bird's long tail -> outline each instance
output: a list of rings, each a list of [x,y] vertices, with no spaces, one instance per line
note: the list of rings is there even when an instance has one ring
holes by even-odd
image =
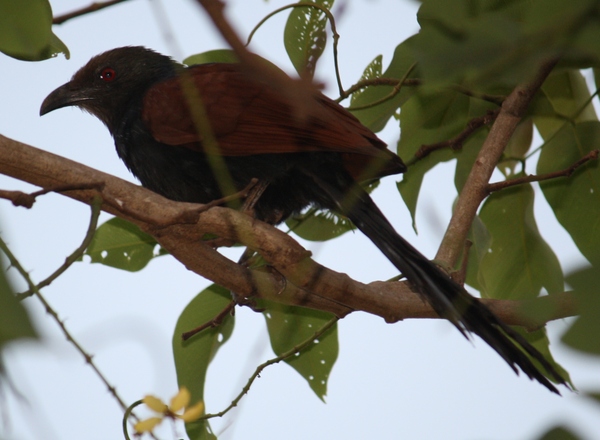
[[[555,382],[568,386],[564,379],[544,357],[543,355],[518,333],[503,323],[482,303],[473,297],[462,287],[425,257],[397,233],[367,193],[355,184],[350,193],[339,190],[337,186],[312,175],[320,187],[335,203],[338,209],[348,217],[382,252],[407,279],[415,291],[442,317],[453,323],[461,333],[467,337],[469,333],[477,334],[499,354],[518,375],[518,367],[532,379],[536,380],[554,393],[560,394],[556,388],[534,364],[525,352],[537,361]]]

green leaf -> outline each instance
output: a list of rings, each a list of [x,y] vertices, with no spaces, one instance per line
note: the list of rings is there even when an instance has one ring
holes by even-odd
[[[530,38],[533,44],[529,44],[533,50],[546,51],[549,57],[559,55],[561,59],[558,66],[576,67],[580,69],[599,65],[600,53],[600,21],[598,17],[600,9],[596,0],[545,0],[527,2],[526,14],[523,18],[523,23],[526,36]]]
[[[266,320],[272,348],[277,355],[281,355],[312,336],[334,316],[328,313],[299,307],[284,306],[276,303],[268,302],[268,308],[263,313]],[[339,349],[338,343],[337,324],[325,333],[308,348],[300,353],[284,360],[303,377],[314,392],[323,402],[327,391],[327,383],[330,373],[337,358]]]
[[[580,438],[574,433],[565,427],[558,426],[551,429],[538,438],[541,440],[579,440]]]
[[[316,208],[310,208],[304,213],[292,216],[285,221],[290,230],[300,237],[310,241],[325,241],[340,236],[349,231],[352,231],[356,229],[352,222],[346,217],[330,210],[323,211]],[[370,194],[379,186],[381,180],[371,180],[360,184],[365,191]]]
[[[379,102],[379,104],[366,108],[358,110],[350,110],[363,124],[375,132],[381,131],[385,126],[388,120],[396,113],[397,109],[407,101],[415,92],[415,87],[403,86],[398,93],[391,97],[394,88],[393,86],[373,85],[361,90],[360,94],[352,100],[352,107],[361,107],[370,105]],[[395,50],[390,64],[381,77],[388,78],[402,79],[413,67],[415,63],[414,57],[408,48],[408,39],[398,45]],[[413,70],[408,78],[414,78],[418,73]],[[384,101],[382,99],[390,97]]]
[[[550,342],[547,335],[546,328],[544,327],[540,329],[530,332],[520,327],[513,327],[513,330],[517,331],[524,338],[539,352],[543,355],[547,362],[570,384],[573,389],[575,389],[569,374],[561,365],[556,362],[551,353],[550,348]],[[545,368],[534,358],[528,356],[540,371],[545,371]],[[557,382],[550,377],[547,377],[555,383]]]
[[[548,140],[557,132],[564,127],[568,120],[574,123],[597,120],[597,116],[591,101],[591,95],[584,77],[578,70],[572,69],[568,70],[560,70],[552,72],[542,86],[540,91],[537,95],[533,105],[529,111],[533,114],[536,127],[544,140]]]
[[[59,53],[64,53],[68,60],[69,52],[66,46],[52,31],[52,12],[50,4],[47,0],[0,0],[0,51],[14,58],[29,61],[38,61],[52,57]]]
[[[198,64],[217,63],[236,63],[240,61],[234,51],[230,49],[220,49],[208,51],[190,56],[183,60],[183,64],[190,66]]]
[[[527,118],[518,124],[505,149],[503,155],[504,159],[498,164],[498,168],[504,175],[506,177],[514,175],[516,171],[524,160],[532,144],[533,136],[533,122],[531,118]]]
[[[291,11],[286,24],[284,32],[284,44],[289,57],[294,67],[301,77],[309,78],[313,77],[317,62],[324,50],[327,41],[326,28],[328,19],[325,13],[318,8],[307,6],[296,6]],[[333,0],[313,0],[312,3],[322,6],[329,10],[333,4]]]
[[[594,84],[596,89],[595,92],[597,92],[600,87],[600,69],[598,68],[594,68],[593,70],[594,80]]]
[[[545,141],[549,140],[559,131],[565,128],[568,123],[577,123],[598,120],[591,102],[591,96],[584,78],[579,71],[573,70],[553,72],[542,86],[541,90],[536,96],[533,104],[530,108],[537,130]]]
[[[435,94],[417,94],[403,105],[401,116],[401,131],[402,135],[398,143],[398,155],[406,159],[414,156],[417,151],[422,145],[431,144],[451,139],[464,129],[468,121],[469,103],[469,97],[453,91],[441,91]],[[413,221],[413,227],[416,231],[416,221],[415,217],[418,198],[424,174],[438,164],[453,158],[457,156],[449,147],[442,150],[434,152],[410,166],[403,179],[397,186],[403,199],[411,214]]]
[[[423,73],[423,77],[430,83],[436,85],[467,82],[472,85],[515,84],[521,81],[537,67],[541,56],[532,51],[527,50],[531,46],[523,43],[525,38],[520,19],[519,5],[515,6],[514,0],[494,4],[481,0],[461,0],[450,2],[442,0],[432,0],[423,3],[417,15],[422,30],[411,42],[410,47]]]
[[[600,404],[600,392],[586,392],[585,395],[590,398],[596,401],[596,403]]]
[[[442,0],[431,0],[423,3],[417,16],[422,29],[410,45],[428,83],[437,85],[466,82],[472,86],[514,85],[528,80],[537,70],[540,64],[551,58],[561,58],[561,65],[580,68],[598,65],[600,58],[600,21],[598,17],[599,6],[595,0],[556,0],[518,1],[461,0],[450,2]]]
[[[27,311],[19,301],[15,297],[9,282],[6,276],[4,264],[0,264],[0,349],[7,343],[22,338],[38,338],[37,333],[34,329]]]
[[[600,265],[600,203],[600,170],[596,161],[581,166],[569,177],[557,178],[540,182],[540,186],[545,197],[561,225],[566,229],[583,255],[594,265]],[[581,123],[574,126],[567,124],[549,140],[543,146],[537,166],[537,173],[542,174],[566,169],[600,144],[600,122],[590,122]]]
[[[290,217],[286,220],[286,224],[295,234],[304,239],[312,241],[325,241],[340,236],[344,233],[355,229],[351,221],[344,217],[336,214],[330,211],[310,210],[304,214],[300,214]]]
[[[490,248],[491,240],[491,235],[482,221],[479,216],[475,216],[469,232],[469,237],[468,237],[472,244],[469,252],[469,256],[467,268],[466,283],[479,291],[482,290],[478,277],[480,264]]]
[[[553,71],[548,77],[541,87],[542,93],[546,96],[557,115],[561,116],[574,122],[592,121],[598,119],[591,100],[591,95],[585,79],[580,70],[570,69],[566,70]]]
[[[456,189],[460,193],[468,177],[471,172],[476,159],[489,132],[489,127],[484,127],[479,130],[470,136],[468,140],[464,144],[461,150],[455,154],[457,160],[454,181]]]
[[[562,270],[554,253],[539,233],[533,211],[534,193],[530,184],[523,184],[493,193],[485,202],[479,214],[492,238],[490,249],[481,261],[479,269],[479,283],[482,288],[481,292],[484,297],[500,299],[524,299],[537,297],[543,287],[550,293],[561,292],[564,288]]]
[[[533,212],[534,194],[531,184],[523,184],[493,193],[486,201],[482,207],[479,215],[492,239],[489,249],[479,263],[479,272],[475,284],[480,290],[482,297],[517,300],[537,297],[543,287],[549,294],[564,291],[564,282],[560,265],[554,253],[539,233]],[[530,333],[518,328],[516,330],[532,344],[554,367],[563,377],[568,378],[567,372],[553,360],[549,348],[549,341],[544,329]],[[469,273],[469,281],[471,285],[473,274]]]
[[[600,333],[600,296],[598,293],[598,286],[600,278],[600,270],[594,266],[589,268],[580,270],[567,276],[566,280],[574,290],[578,297],[580,315],[567,332],[562,336],[562,341],[573,348],[588,353],[600,355],[600,340],[598,336]]]
[[[157,242],[153,237],[143,232],[135,225],[125,220],[115,217],[98,227],[93,239],[85,253],[91,257],[92,263],[100,263],[109,266],[133,272],[138,271],[145,267],[154,257],[162,255],[166,253],[162,248],[156,253]]]
[[[233,315],[227,315],[218,328],[208,328],[184,342],[181,335],[215,318],[231,301],[231,296],[229,290],[214,284],[201,292],[185,307],[176,324],[173,336],[172,345],[178,383],[179,387],[187,387],[191,394],[191,402],[204,401],[204,390],[207,370],[210,363],[222,345],[228,340],[232,333],[235,321]],[[191,440],[216,439],[207,421],[186,423],[186,430]]]

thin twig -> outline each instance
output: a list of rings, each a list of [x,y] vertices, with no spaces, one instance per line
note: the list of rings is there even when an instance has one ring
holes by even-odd
[[[200,206],[195,212],[200,213],[204,212],[213,207],[218,206],[225,206],[231,202],[246,198],[252,190],[259,182],[257,178],[252,178],[245,188],[237,192],[211,201],[207,203]]]
[[[451,139],[433,144],[423,145],[419,148],[412,159],[406,164],[409,166],[427,156],[434,151],[446,148],[451,148],[454,150],[458,150],[462,148],[464,142],[477,130],[484,125],[488,125],[494,121],[500,112],[500,109],[492,111],[488,111],[485,115],[471,119],[463,131]]]
[[[380,77],[376,77],[378,78],[373,78],[361,80],[352,86],[348,90],[340,92],[340,97],[336,99],[338,103],[347,98],[354,93],[362,89],[373,86],[398,86],[401,80],[396,78]],[[406,78],[403,83],[404,86],[418,86],[422,84],[422,80],[415,78]]]
[[[31,208],[35,201],[35,197],[33,197],[29,194],[19,191],[4,190],[0,190],[0,198],[8,200],[12,202],[14,206],[20,207]]]
[[[157,230],[180,224],[194,224],[198,222],[199,215],[214,207],[225,205],[237,200],[245,198],[258,183],[257,179],[253,178],[244,189],[237,192],[209,202],[205,204],[199,204],[195,203],[190,205],[195,207],[183,210],[176,216],[165,221],[158,222],[154,219],[147,216],[143,213],[129,209],[127,205],[123,204],[120,200],[113,199],[109,197],[104,197],[105,203],[125,213],[135,219],[152,225],[152,230]],[[230,244],[230,240],[225,242]],[[222,245],[220,243],[217,247]]]
[[[72,12],[61,15],[53,18],[52,24],[62,24],[67,21],[73,18],[79,17],[84,15],[90,13],[121,3],[128,0],[109,0],[111,1],[99,2],[95,2],[86,7],[81,8]]]
[[[487,190],[488,194],[497,191],[521,184],[548,180],[560,177],[570,177],[576,169],[583,165],[590,160],[596,160],[600,154],[600,150],[596,149],[591,151],[576,162],[570,166],[562,170],[552,172],[539,175],[530,175],[494,183],[488,185]]]
[[[122,420],[122,427],[124,436],[126,440],[131,440],[127,427],[127,422],[130,416],[134,415],[133,414],[132,412],[134,408],[142,404],[144,400],[138,400],[131,404],[126,410],[124,414],[124,416]]]
[[[592,95],[581,104],[579,108],[574,111],[570,116],[566,116],[555,112],[552,116],[553,117],[560,120],[563,120],[563,124],[554,131],[552,135],[548,138],[544,139],[544,143],[534,149],[530,150],[526,157],[524,159],[526,160],[535,155],[549,142],[556,136],[560,133],[563,128],[568,124],[575,124],[577,119],[586,108],[590,105],[594,98],[600,94],[600,90],[598,89],[591,94]]]
[[[37,284],[34,289],[30,288],[26,291],[15,295],[18,300],[22,300],[32,295],[37,291],[49,285],[70,267],[74,262],[78,261],[88,247],[92,240],[97,227],[99,217],[101,210],[101,200],[97,203],[92,203],[91,208],[91,216],[87,232],[80,246],[67,257],[62,265],[49,276],[45,279]]]
[[[460,85],[451,85],[450,88],[451,89],[468,96],[479,99],[501,106],[507,96],[499,95],[494,95],[476,92],[466,88]]]
[[[358,106],[352,106],[347,109],[351,111],[361,110],[374,107],[385,102],[386,102],[396,96],[400,91],[405,82],[410,74],[416,66],[416,61],[409,68],[404,75],[393,88],[391,92],[387,95],[373,102],[364,105]]]
[[[234,310],[237,303],[234,301],[229,302],[213,319],[191,330],[182,333],[182,340],[186,341],[186,340],[208,328],[214,328],[218,327],[229,314]]]
[[[96,183],[92,183],[77,185],[63,185],[47,188],[30,193],[19,191],[0,190],[0,198],[10,200],[14,206],[21,206],[30,209],[35,202],[38,196],[45,195],[51,192],[56,192],[58,193],[73,190],[79,190],[94,189],[101,191],[104,184],[100,182]]]
[[[357,91],[372,86],[396,86],[402,81],[396,78],[380,77],[377,78],[372,78],[359,81],[347,90],[342,92],[336,102],[339,102],[345,99]],[[468,89],[460,85],[450,85],[448,88],[468,96],[492,103],[500,106],[506,97],[501,95],[494,95],[476,92]],[[423,81],[419,78],[406,78],[403,82],[403,86],[415,87],[423,85]]]
[[[309,346],[334,325],[336,324],[339,318],[335,317],[331,319],[322,327],[311,336],[301,343],[293,347],[289,350],[276,357],[269,360],[259,365],[246,384],[236,398],[223,410],[217,413],[207,414],[200,418],[199,420],[205,420],[217,417],[221,417],[235,407],[236,407],[239,402],[249,391],[254,381],[259,377],[261,372],[267,367],[280,362],[300,352]]]
[[[5,254],[9,260],[10,264],[18,271],[25,280],[31,290],[33,290],[34,294],[42,304],[47,312],[56,322],[67,339],[83,357],[85,361],[94,371],[107,388],[110,394],[112,395],[125,412],[128,406],[118,394],[115,387],[110,384],[93,360],[93,356],[85,351],[81,345],[76,341],[56,312],[51,306],[34,283],[28,273],[23,267],[10,250],[4,241],[0,237],[0,248]],[[94,199],[94,205],[100,206],[101,202],[100,196]]]

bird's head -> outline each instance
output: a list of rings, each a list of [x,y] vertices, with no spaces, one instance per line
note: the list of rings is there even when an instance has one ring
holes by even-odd
[[[123,115],[136,101],[141,99],[146,90],[156,82],[173,76],[182,66],[170,58],[143,47],[123,47],[108,51],[94,57],[74,75],[70,81],[56,89],[46,97],[40,109],[40,116],[57,109],[68,106],[77,106],[99,118],[113,134]]]

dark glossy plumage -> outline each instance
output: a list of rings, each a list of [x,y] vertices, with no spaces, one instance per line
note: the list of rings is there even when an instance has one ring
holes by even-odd
[[[275,91],[268,83],[247,75],[238,64],[211,64],[185,67],[162,55],[141,47],[124,47],[96,56],[67,83],[50,94],[42,105],[40,113],[44,114],[63,106],[76,105],[102,119],[113,135],[119,156],[144,186],[174,200],[204,203],[245,187],[253,177],[269,184],[254,207],[256,217],[274,224],[311,205],[338,211],[351,219],[407,278],[415,290],[443,317],[449,320],[465,335],[471,332],[477,334],[501,355],[516,373],[520,369],[555,393],[559,392],[522,351],[537,359],[555,382],[566,383],[543,356],[518,334],[498,320],[493,314],[397,234],[368,195],[356,182],[404,172],[405,168],[400,158],[386,149],[385,144],[342,107],[321,94],[309,98],[318,110],[305,119],[296,117],[293,105]]]

